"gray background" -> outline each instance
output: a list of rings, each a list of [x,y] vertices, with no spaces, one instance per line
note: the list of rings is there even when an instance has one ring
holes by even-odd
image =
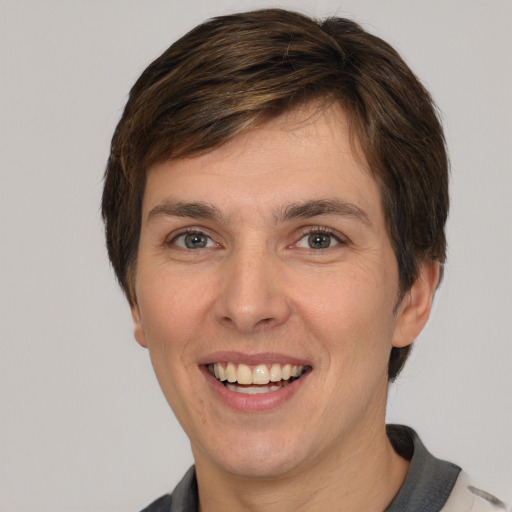
[[[508,0],[412,0],[252,1],[40,1],[0,0],[0,111],[1,233],[0,449],[0,511],[136,511],[175,484],[191,462],[188,443],[161,396],[146,353],[132,339],[130,314],[107,262],[99,213],[102,175],[111,136],[132,83],[148,63],[187,30],[211,15],[273,5],[295,8],[320,17],[333,14],[351,16],[396,46],[434,95],[442,111],[452,160],[452,208],[449,223],[449,262],[445,281],[437,297],[433,318],[421,336],[405,372],[390,391],[389,420],[410,424],[418,430],[433,453],[461,464],[482,487],[510,501],[512,497],[512,343],[510,329],[512,310],[511,162],[512,126],[512,2]]]

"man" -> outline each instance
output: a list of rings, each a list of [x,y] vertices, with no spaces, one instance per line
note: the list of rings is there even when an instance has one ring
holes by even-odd
[[[413,342],[427,322],[446,256],[444,228],[448,210],[448,166],[442,130],[429,94],[389,44],[366,32],[353,22],[335,17],[320,23],[294,12],[266,10],[216,18],[189,32],[147,68],[136,83],[114,136],[105,181],[103,208],[110,259],[131,306],[137,342],[148,349],[162,390],[191,442],[195,465],[173,492],[148,507],[148,511],[288,510],[411,511],[491,510],[502,505],[498,500],[468,485],[458,466],[431,457],[412,429],[385,425],[387,385],[400,372]]]

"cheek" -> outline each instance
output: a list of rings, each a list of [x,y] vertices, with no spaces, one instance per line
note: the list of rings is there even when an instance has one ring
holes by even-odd
[[[169,404],[184,427],[187,427],[187,418],[194,414],[198,417],[202,417],[204,409],[202,395],[198,389],[197,366],[195,357],[205,324],[202,319],[208,309],[205,305],[205,293],[200,293],[200,286],[196,286],[188,279],[181,279],[175,275],[162,271],[151,273],[147,270],[139,275],[137,294],[142,323],[152,364],[160,386]]]
[[[394,325],[393,305],[395,298],[394,283],[386,278],[384,273],[362,271],[358,268],[349,270],[345,268],[343,273],[336,273],[314,280],[314,286],[303,287],[299,295],[299,308],[308,325],[308,329],[315,339],[320,340],[333,360],[347,364],[358,364],[372,361],[376,364],[382,364],[382,359],[387,364]]]
[[[182,351],[191,341],[197,337],[197,332],[202,326],[202,321],[208,310],[208,299],[205,289],[209,289],[199,280],[173,275],[169,272],[158,271],[141,273],[137,289],[138,302],[141,313],[141,320],[150,352],[171,352]]]

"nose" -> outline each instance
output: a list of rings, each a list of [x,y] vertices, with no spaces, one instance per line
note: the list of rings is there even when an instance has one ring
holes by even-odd
[[[249,248],[245,250],[237,250],[225,263],[221,292],[216,300],[215,311],[217,320],[226,326],[245,334],[255,333],[263,328],[270,328],[283,324],[288,320],[291,311],[286,292],[286,285],[283,270],[277,257],[261,249]]]

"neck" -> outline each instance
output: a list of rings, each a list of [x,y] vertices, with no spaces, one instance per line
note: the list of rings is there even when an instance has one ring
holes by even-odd
[[[361,435],[361,430],[357,434],[357,438],[343,444],[349,448],[325,454],[314,463],[308,465],[307,470],[296,469],[291,473],[264,479],[243,477],[220,471],[202,457],[196,457],[196,468],[199,491],[200,512],[216,512],[231,510],[254,512],[264,510],[268,512],[280,512],[321,511],[325,510],[359,512],[385,510],[396,494],[403,483],[410,463],[399,456],[393,449],[386,435],[384,422],[381,428]]]

